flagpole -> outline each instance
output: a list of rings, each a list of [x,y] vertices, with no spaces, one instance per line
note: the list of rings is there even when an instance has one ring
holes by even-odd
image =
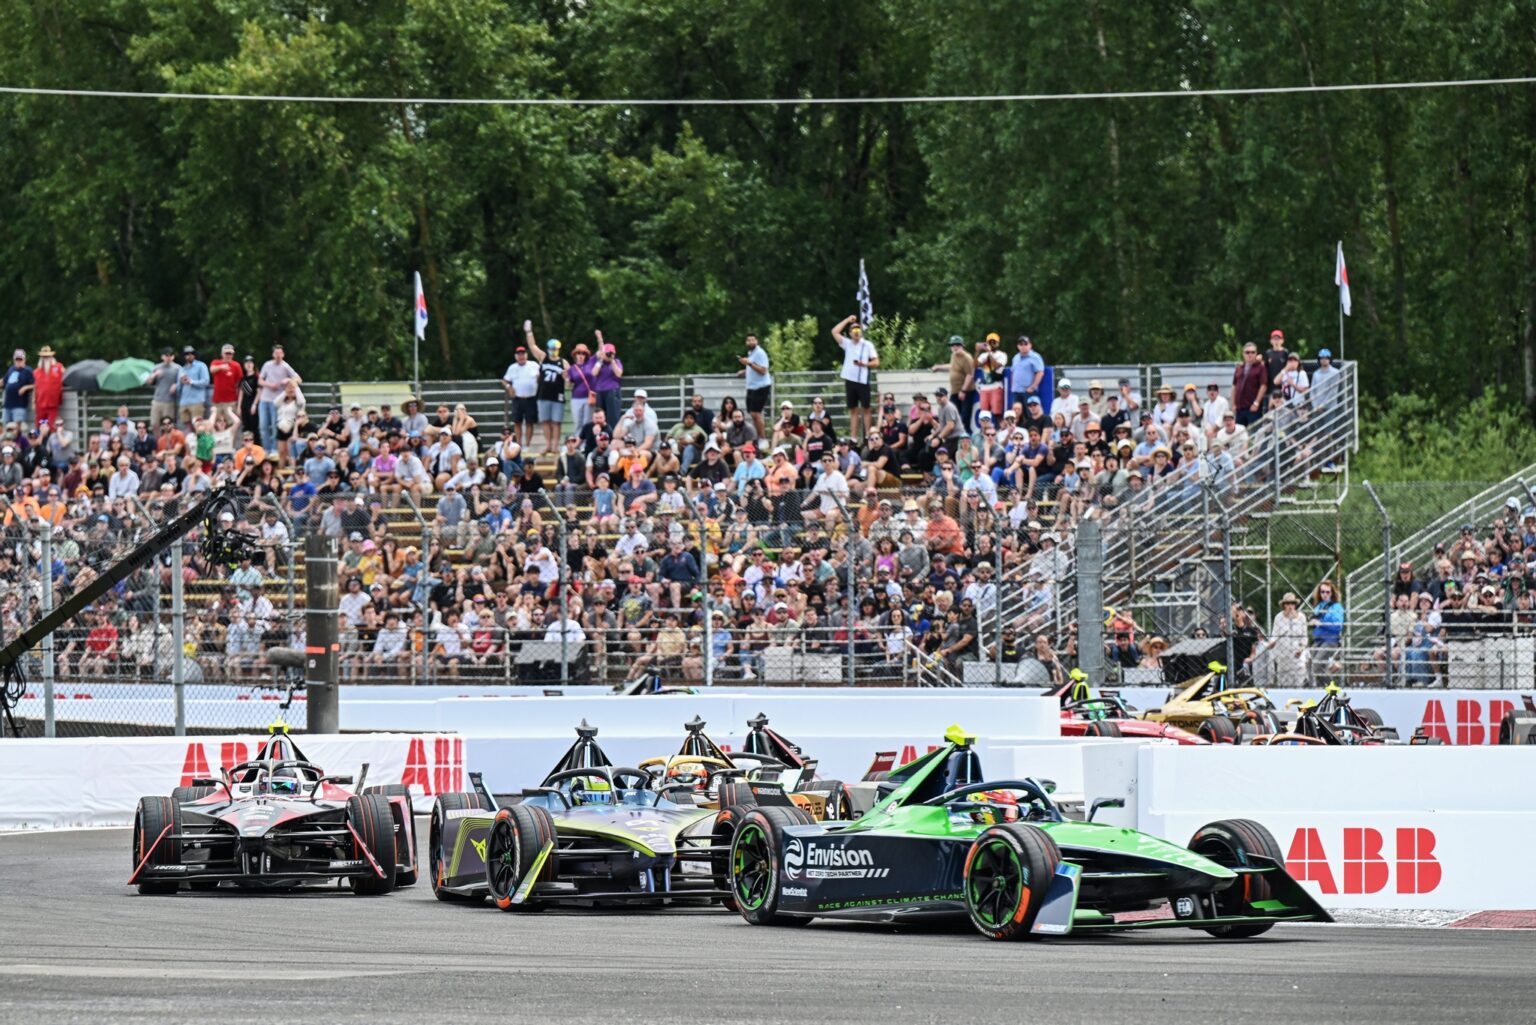
[[[1339,304],[1339,359],[1342,363],[1345,357],[1344,340],[1344,315],[1342,301]]]

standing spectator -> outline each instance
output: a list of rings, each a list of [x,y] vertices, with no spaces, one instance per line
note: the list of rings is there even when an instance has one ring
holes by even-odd
[[[1330,349],[1324,348],[1318,352],[1318,366],[1311,376],[1310,400],[1314,410],[1323,410],[1333,401],[1340,386],[1339,378],[1340,372],[1333,363]]]
[[[599,348],[599,355],[592,378],[592,386],[597,398],[597,405],[603,409],[610,424],[617,423],[622,411],[621,391],[624,368],[613,344],[604,342],[602,332],[598,330],[595,335]]]
[[[174,423],[176,419],[176,398],[179,385],[180,368],[175,365],[175,353],[171,346],[162,347],[161,361],[148,375],[145,383],[153,388],[150,417],[150,423],[159,424],[169,417]]]
[[[274,408],[275,412],[273,426],[282,466],[290,466],[298,452],[292,442],[308,421],[306,413],[306,399],[298,385],[298,378],[295,374],[284,381]]]
[[[65,369],[54,357],[54,352],[50,345],[43,345],[39,352],[39,363],[34,372],[34,409],[36,422],[40,425],[47,423],[56,429],[60,427],[58,416],[62,398],[62,381]]]
[[[1301,407],[1305,401],[1310,385],[1309,377],[1300,365],[1300,358],[1296,353],[1287,354],[1287,360],[1283,369],[1272,379],[1273,391],[1281,395],[1290,406]]]
[[[855,315],[850,315],[833,328],[832,335],[844,352],[840,375],[845,384],[845,394],[849,415],[849,434],[854,437],[865,437],[873,427],[871,399],[871,370],[879,367],[878,354],[873,343],[864,339],[862,327]]]
[[[1271,671],[1266,685],[1278,688],[1299,688],[1304,685],[1307,654],[1307,624],[1299,609],[1299,601],[1294,593],[1286,592],[1281,599],[1281,610],[1274,618],[1265,650],[1269,653]]]
[[[1000,334],[991,331],[977,348],[975,382],[979,408],[990,413],[995,420],[1000,419],[1004,410],[1007,359],[1000,350]]]
[[[1309,624],[1311,628],[1312,668],[1312,681],[1314,686],[1321,686],[1327,683],[1329,678],[1329,662],[1336,656],[1341,644],[1345,613],[1343,605],[1337,600],[1335,588],[1330,581],[1324,581],[1318,587]]]
[[[538,381],[535,394],[537,419],[544,439],[543,455],[557,455],[564,418],[565,388],[571,365],[561,357],[561,341],[549,338],[544,349],[539,348],[533,333],[531,320],[524,320],[525,345],[538,363]]]
[[[1262,418],[1269,379],[1255,345],[1249,343],[1243,347],[1242,361],[1234,371],[1231,399],[1231,406],[1238,426],[1246,427]]]
[[[239,420],[238,407],[244,371],[235,358],[235,347],[227,342],[221,348],[220,358],[211,362],[208,367],[212,388],[213,419],[217,420],[220,412],[226,413],[231,422]]]
[[[261,437],[258,405],[260,388],[257,364],[254,355],[247,355],[242,362],[242,375],[239,383],[238,394],[239,413],[238,419],[242,432],[248,432],[254,437]]]
[[[970,432],[972,422],[971,418],[976,386],[976,360],[966,351],[963,336],[953,335],[949,338],[950,358],[949,362],[933,365],[931,371],[948,371],[948,390],[956,407],[964,431]],[[864,437],[862,433],[855,437]]]
[[[285,393],[285,386],[290,380],[297,386],[302,384],[302,377],[286,362],[284,347],[276,344],[272,350],[272,357],[261,368],[258,381],[257,410],[261,444],[266,451],[271,452],[277,449],[278,435],[278,403]]]
[[[1220,385],[1216,382],[1209,382],[1206,387],[1206,398],[1203,404],[1200,426],[1204,434],[1209,438],[1222,428],[1223,420],[1226,414],[1231,408],[1230,403],[1220,395]]]
[[[1010,366],[1008,408],[1012,408],[1017,404],[1022,408],[1026,407],[1029,397],[1038,397],[1043,382],[1045,365],[1042,357],[1034,351],[1032,340],[1028,335],[1019,335],[1016,342],[1017,351]]]
[[[768,354],[759,344],[757,336],[749,333],[745,340],[747,353],[736,358],[743,368],[737,374],[745,378],[747,413],[752,416],[757,438],[763,438],[767,436],[763,414],[770,400],[773,380],[769,370],[770,363]]]
[[[570,385],[570,400],[572,408],[573,433],[579,434],[590,421],[597,402],[596,395],[592,390],[593,374],[597,360],[585,342],[577,342],[573,348],[567,378]]]
[[[538,366],[529,360],[529,353],[526,345],[518,345],[514,351],[514,362],[507,367],[502,379],[502,384],[511,401],[511,434],[524,449],[531,447],[538,418],[537,398],[540,374]],[[524,322],[531,328],[532,322]]]
[[[1263,354],[1263,361],[1265,368],[1266,380],[1273,383],[1281,372],[1285,370],[1287,361],[1290,355],[1285,348],[1285,340],[1283,331],[1276,329],[1270,333],[1270,350]]]
[[[177,400],[181,420],[189,426],[207,417],[211,392],[209,367],[197,357],[195,347],[187,344],[182,351],[183,367],[178,377]]]

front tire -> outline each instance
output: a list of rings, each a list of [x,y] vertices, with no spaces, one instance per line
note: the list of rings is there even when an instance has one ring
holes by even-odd
[[[409,853],[408,868],[402,867],[397,871],[396,887],[406,887],[414,885],[418,880],[417,858],[418,852],[415,848],[415,835],[410,823],[404,820],[413,814],[412,805],[412,796],[409,788],[401,784],[386,784],[368,787],[363,790],[363,795],[379,794],[387,798],[403,797],[405,801],[402,820],[397,825],[397,835],[396,839],[397,853]]]
[[[1027,938],[1046,897],[1060,859],[1060,852],[1053,840],[1039,827],[1022,823],[1008,823],[987,828],[974,842],[967,857],[964,873],[965,898],[969,918],[980,933],[994,940],[1017,940]]]
[[[1213,821],[1197,830],[1187,846],[1192,851],[1229,868],[1251,867],[1250,855],[1258,854],[1283,866],[1284,857],[1275,838],[1265,826],[1252,820],[1234,819]],[[1226,889],[1215,894],[1216,911],[1222,915],[1250,913],[1252,903],[1271,898],[1271,887],[1263,876],[1243,875]],[[1273,926],[1273,921],[1216,926],[1205,929],[1212,936],[1231,939],[1250,938],[1269,931]]]
[[[756,925],[803,925],[811,921],[808,916],[790,916],[779,912],[779,878],[785,827],[811,824],[810,815],[796,807],[756,807],[747,812],[737,827],[732,842],[730,868],[730,889],[738,911],[747,922]]]
[[[488,835],[486,854],[486,874],[491,899],[500,910],[530,912],[544,910],[544,904],[530,895],[523,903],[513,903],[513,898],[532,864],[546,844],[555,843],[557,835],[552,817],[544,809],[525,805],[513,805],[499,810]],[[556,870],[556,856],[552,850],[541,875],[541,881],[553,880]]]
[[[361,896],[374,896],[387,894],[395,888],[397,880],[398,856],[396,845],[397,834],[391,805],[388,798],[381,794],[370,794],[350,797],[347,804],[347,821],[362,843],[354,842],[354,859],[368,863],[368,875],[352,877],[350,881],[353,892]],[[374,873],[372,863],[367,862],[369,854],[382,872],[382,876]]]
[[[1212,716],[1205,719],[1198,728],[1197,734],[1211,743],[1235,743],[1238,733],[1237,728],[1230,718],[1219,716]]]
[[[1084,731],[1084,736],[1117,738],[1124,736],[1117,723],[1106,720],[1094,720],[1087,724]]]
[[[173,799],[162,797],[143,797],[139,801],[135,816],[132,850],[132,870],[138,871],[143,861],[143,873],[156,867],[181,864],[180,841],[171,839],[170,835],[179,831],[175,825],[179,818]],[[144,879],[137,884],[138,893],[145,895],[174,895],[179,890],[179,880]],[[167,827],[172,827],[164,839],[160,837]],[[146,852],[150,852],[149,857],[145,859]]]

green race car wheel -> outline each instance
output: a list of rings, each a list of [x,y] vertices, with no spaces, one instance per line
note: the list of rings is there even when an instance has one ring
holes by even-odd
[[[1056,845],[1042,830],[1026,824],[1011,823],[986,829],[975,841],[967,857],[964,876],[966,908],[973,925],[984,935],[997,940],[1015,940],[1027,937],[1046,895],[1060,858]]]
[[[797,807],[752,807],[739,821],[732,840],[730,862],[729,887],[740,914],[750,923],[758,925],[802,925],[811,921],[807,916],[782,914],[778,909],[779,893],[780,851],[783,845],[785,827],[811,824],[810,816]]]
[[[545,845],[554,843],[556,834],[552,818],[544,809],[522,805],[513,805],[499,810],[488,833],[485,860],[489,895],[497,907],[505,911],[544,911],[544,903],[531,897],[518,904],[513,899],[526,874]],[[540,873],[542,881],[550,881],[554,877],[556,856],[552,852]]]

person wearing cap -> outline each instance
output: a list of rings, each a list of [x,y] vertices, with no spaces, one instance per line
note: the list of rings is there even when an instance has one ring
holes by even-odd
[[[807,430],[806,426],[794,409],[793,403],[786,399],[780,404],[780,414],[774,425],[769,442],[775,447],[786,446],[792,450],[798,447]]]
[[[1278,375],[1285,369],[1287,360],[1291,354],[1286,350],[1284,333],[1279,329],[1275,329],[1270,332],[1269,339],[1270,349],[1264,352],[1262,358],[1265,368],[1266,378],[1272,388]]]
[[[649,403],[648,391],[642,388],[635,391],[631,407],[620,418],[615,430],[615,437],[644,454],[648,460],[651,453],[655,450],[660,434],[657,416]]]
[[[45,421],[52,425],[59,424],[59,411],[62,401],[62,383],[65,367],[55,358],[52,346],[44,345],[40,348],[37,367],[33,370],[34,382],[33,403],[36,422],[40,425]]]
[[[242,365],[236,358],[234,345],[226,343],[221,346],[220,357],[210,362],[208,369],[211,385],[212,416],[216,422],[221,413],[227,416],[231,423],[238,423],[240,419],[239,403],[242,381],[245,375]]]
[[[687,475],[693,480],[708,485],[719,483],[727,479],[731,474],[730,468],[726,465],[719,446],[711,439],[703,446],[703,457],[689,468]]]
[[[964,338],[957,334],[949,337],[950,360],[931,366],[933,372],[948,371],[948,392],[955,407],[963,430],[970,431],[975,397],[977,360],[966,350]]]
[[[544,439],[543,455],[557,455],[564,418],[565,389],[570,373],[570,364],[562,357],[562,343],[557,339],[549,339],[544,347],[540,348],[534,335],[532,321],[525,319],[523,325],[526,348],[536,362],[538,375],[535,394],[537,419]]]
[[[1300,688],[1305,686],[1308,646],[1307,621],[1301,611],[1297,595],[1287,591],[1281,598],[1281,608],[1274,618],[1266,641],[1260,652],[1265,656],[1263,682],[1265,686],[1279,688]]]
[[[1227,399],[1221,395],[1220,386],[1218,382],[1209,382],[1206,386],[1206,394],[1201,406],[1201,412],[1199,418],[1199,427],[1209,440],[1222,426],[1224,417],[1231,407]]]
[[[748,442],[736,451],[739,458],[732,477],[738,498],[745,497],[748,482],[752,480],[760,480],[766,477],[766,467],[757,457],[757,450],[754,443]],[[739,409],[736,415],[741,415]]]
[[[531,447],[538,418],[537,398],[540,376],[539,366],[529,361],[529,351],[526,345],[517,345],[514,351],[514,360],[507,368],[501,380],[504,390],[511,400],[510,420],[512,433],[522,447],[526,449]],[[531,322],[525,322],[528,336],[531,337]]]
[[[849,434],[854,437],[866,436],[873,427],[871,383],[871,371],[879,366],[878,353],[873,343],[864,337],[862,325],[856,315],[849,315],[832,328],[832,336],[839,346],[843,354],[840,376],[844,383],[846,404],[849,414]]]
[[[593,388],[599,357],[587,343],[578,341],[573,346],[566,375],[569,386],[569,400],[572,412],[573,432],[578,434],[591,422],[592,414],[598,407],[598,401]]]
[[[1066,377],[1062,377],[1056,382],[1057,396],[1050,402],[1049,413],[1053,420],[1059,414],[1068,422],[1078,412],[1079,397],[1073,393],[1073,385],[1070,379]]]
[[[989,332],[976,348],[975,359],[976,368],[973,376],[977,410],[989,412],[995,421],[1001,417],[1006,403],[1006,388],[1008,359],[1001,349],[1001,336],[996,332]]]
[[[263,448],[269,452],[276,451],[278,443],[278,405],[287,393],[286,386],[290,380],[297,386],[302,384],[302,378],[286,360],[284,346],[274,345],[271,358],[264,363],[258,375],[257,409],[260,428],[260,438]]]
[[[1029,397],[1039,397],[1045,374],[1045,364],[1042,356],[1035,350],[1032,340],[1028,335],[1020,334],[1016,340],[1016,352],[1009,367],[1007,408],[1026,408]]]
[[[1324,348],[1317,353],[1317,367],[1311,374],[1311,385],[1309,393],[1309,401],[1313,411],[1320,411],[1326,408],[1336,399],[1340,385],[1340,371],[1333,363],[1331,350]]]
[[[760,344],[755,334],[749,332],[745,338],[746,354],[736,357],[741,368],[736,375],[745,378],[747,414],[751,416],[758,438],[766,438],[768,434],[763,414],[770,402],[773,379],[769,370],[770,364],[769,356]]]
[[[802,504],[803,515],[807,521],[821,520],[828,522],[836,520],[840,515],[839,502],[846,504],[850,490],[847,478],[839,468],[837,456],[829,451],[821,457],[819,471],[810,494]],[[816,509],[810,508],[813,503],[817,505]]]
[[[168,417],[174,422],[177,417],[177,397],[180,369],[175,362],[175,350],[169,346],[163,346],[160,361],[147,375],[145,383],[153,388],[150,410],[150,422],[158,426]]]
[[[591,389],[596,398],[596,405],[605,410],[609,424],[617,424],[622,412],[621,392],[624,367],[622,360],[618,357],[615,345],[604,340],[602,331],[598,330],[595,334],[598,350],[595,368],[591,376]]]

